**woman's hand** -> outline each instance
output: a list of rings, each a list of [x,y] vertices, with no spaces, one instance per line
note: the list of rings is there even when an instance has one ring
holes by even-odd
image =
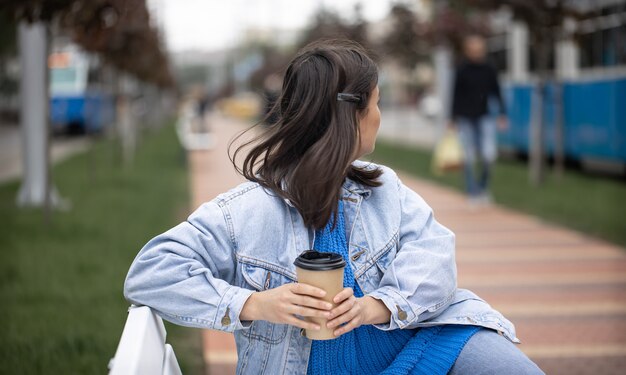
[[[502,115],[501,115],[496,119],[498,130],[500,131],[504,131],[508,129],[508,121],[506,116]]]
[[[305,317],[313,317],[328,318],[332,304],[321,299],[326,293],[324,290],[304,283],[288,283],[275,288],[251,294],[244,305],[240,314],[240,320],[264,320],[275,323],[288,324],[306,329],[319,330],[319,325],[297,318],[295,314]]]
[[[354,297],[352,288],[345,288],[333,298],[333,302],[340,305],[331,310],[329,320],[327,324],[328,329],[338,327],[334,332],[335,337],[348,332],[364,324],[376,324],[389,322],[390,316],[390,312],[383,302],[369,296],[358,298]]]

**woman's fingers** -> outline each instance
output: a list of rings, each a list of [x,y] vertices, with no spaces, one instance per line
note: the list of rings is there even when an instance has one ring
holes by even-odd
[[[355,314],[354,318],[350,320],[347,324],[335,330],[334,333],[335,336],[339,336],[348,332],[360,326],[361,324],[362,318],[360,314]]]
[[[353,312],[356,303],[356,299],[353,295],[341,304],[332,310],[331,309],[330,319],[327,325],[327,327],[331,328],[339,325],[352,319],[353,315],[348,313]]]
[[[290,305],[288,308],[288,312],[292,314],[296,314],[302,316],[315,317],[324,318],[328,318],[330,311],[320,310],[316,309],[298,305]]]
[[[305,295],[309,295],[314,297],[318,297],[318,298],[326,296],[326,291],[320,288],[315,287],[307,284],[301,283],[290,283],[290,291],[296,294]]]
[[[314,323],[308,322],[300,319],[292,315],[287,318],[287,322],[286,323],[291,325],[310,330],[319,330],[320,326]]]
[[[340,326],[345,323],[347,323],[353,320],[358,314],[356,311],[350,310],[349,311],[338,317],[332,320],[327,323],[327,328],[335,328]]]
[[[338,304],[345,300],[351,296],[353,295],[353,289],[348,287],[346,287],[334,297],[333,298],[333,302],[337,304]]]
[[[312,297],[302,295],[294,294],[291,299],[291,303],[302,306],[309,307],[321,310],[330,310],[334,306],[330,303],[320,299]]]
[[[348,311],[342,315],[335,319],[335,323],[331,326],[327,326],[330,328],[337,327],[333,332],[335,336],[338,336],[346,333],[358,327],[362,324],[363,320],[363,309],[361,305],[358,300],[357,300],[353,307]],[[342,323],[346,323],[345,325],[341,326]]]

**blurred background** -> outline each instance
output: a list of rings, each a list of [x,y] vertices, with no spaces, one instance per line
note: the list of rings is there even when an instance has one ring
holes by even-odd
[[[122,297],[122,283],[133,258],[146,241],[181,221],[202,201],[193,189],[194,167],[187,154],[218,149],[229,140],[223,128],[240,129],[261,121],[270,127],[276,119],[265,115],[280,92],[283,70],[299,48],[322,37],[343,37],[359,41],[378,57],[382,120],[376,151],[367,157],[460,196],[464,189],[461,171],[440,172],[432,168],[432,154],[449,122],[455,67],[463,61],[463,37],[470,34],[484,35],[488,62],[497,70],[509,125],[497,134],[498,160],[493,171],[492,192],[498,207],[530,217],[541,229],[553,224],[603,247],[580,247],[573,273],[572,283],[555,290],[577,299],[575,293],[606,298],[583,312],[564,331],[601,320],[603,334],[583,349],[568,350],[579,337],[563,334],[533,353],[547,373],[616,374],[626,366],[626,173],[626,1],[622,0],[376,0],[325,1],[249,0],[214,1],[188,0],[0,0],[0,299],[0,373],[104,373],[115,352],[126,317],[127,302]],[[202,339],[198,331],[166,325],[184,373],[209,373]],[[528,246],[545,257],[528,267],[545,266],[548,274],[562,266],[545,248]],[[604,254],[593,269],[581,269],[593,252]],[[561,369],[564,360],[582,357],[590,359]],[[609,280],[582,287],[576,276],[579,271],[583,280]],[[479,213],[461,222],[484,219]],[[542,231],[526,233],[526,237],[543,236]],[[502,230],[501,238],[519,241]],[[563,315],[552,314],[549,319],[562,321]],[[490,257],[506,250],[496,247]],[[575,246],[566,241],[558,246]]]

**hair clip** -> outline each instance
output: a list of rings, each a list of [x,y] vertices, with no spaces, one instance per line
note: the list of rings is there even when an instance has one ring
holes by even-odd
[[[337,100],[340,101],[346,101],[350,102],[359,103],[361,102],[361,97],[358,95],[347,93],[338,93],[337,96]]]

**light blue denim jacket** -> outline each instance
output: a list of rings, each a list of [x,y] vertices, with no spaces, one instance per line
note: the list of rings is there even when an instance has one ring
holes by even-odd
[[[264,321],[240,321],[239,316],[246,299],[253,293],[296,281],[294,261],[298,254],[313,247],[315,232],[305,227],[301,215],[291,203],[254,182],[244,182],[200,206],[183,222],[150,240],[139,252],[131,266],[124,284],[124,296],[130,303],[150,306],[164,319],[179,325],[234,332],[238,355],[237,374],[306,374],[311,344],[298,327]],[[380,299],[392,313],[389,323],[374,325],[381,330],[406,329],[445,324],[471,324],[494,329],[514,343],[518,343],[513,324],[471,291],[457,288],[454,233],[436,221],[431,207],[415,192],[403,184],[394,171],[386,166],[357,160],[354,165],[382,168],[382,187],[367,187],[348,179],[343,183],[342,194],[351,267],[364,294]]]

